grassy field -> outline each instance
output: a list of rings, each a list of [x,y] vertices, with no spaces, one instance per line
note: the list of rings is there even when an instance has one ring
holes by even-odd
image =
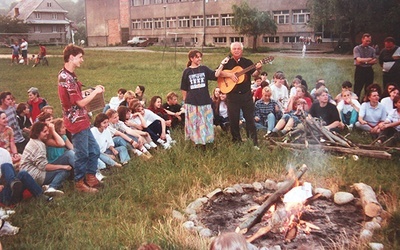
[[[360,157],[356,162],[350,157],[340,157],[322,152],[270,150],[260,136],[261,151],[252,150],[251,144],[235,145],[230,142],[230,137],[218,130],[216,134],[216,142],[205,152],[195,149],[192,144],[184,140],[182,131],[173,130],[173,137],[179,142],[170,151],[158,150],[149,162],[134,158],[125,169],[112,172],[105,181],[106,187],[97,195],[82,194],[73,191],[73,183],[67,183],[64,188],[66,195],[51,204],[43,204],[34,200],[26,200],[16,208],[17,214],[10,218],[13,224],[22,228],[18,235],[0,239],[5,249],[136,249],[142,242],[155,242],[165,249],[206,249],[210,241],[183,230],[182,222],[172,219],[172,210],[183,211],[189,203],[218,187],[225,187],[238,183],[249,183],[271,179],[281,181],[289,165],[296,166],[306,164],[310,168],[303,178],[315,187],[325,187],[334,190],[349,191],[351,183],[362,182],[371,185],[379,196],[379,200],[392,217],[387,222],[382,230],[374,236],[374,240],[385,244],[386,249],[399,248],[399,227],[400,217],[398,192],[400,185],[399,157],[395,156],[392,160],[380,160]],[[118,88],[134,89],[138,84],[146,86],[146,96],[160,95],[164,96],[170,91],[179,92],[181,74],[187,62],[186,53],[164,53],[160,51],[154,53],[86,50],[83,66],[77,70],[78,78],[87,86],[104,85],[107,89],[105,95],[107,100],[114,96]],[[56,115],[60,116],[60,105],[57,94],[57,74],[63,65],[62,57],[49,57],[50,66],[34,68],[20,65],[9,66],[9,59],[0,59],[0,91],[11,90],[18,102],[27,101],[27,90],[32,86],[38,87],[42,96],[56,109]],[[318,78],[324,78],[331,93],[339,93],[341,81],[353,79],[352,57],[317,58],[272,54],[276,57],[274,63],[263,67],[271,75],[278,70],[283,70],[290,81],[296,74],[301,74],[311,87]],[[228,52],[223,53],[205,53],[203,63],[213,69]],[[270,54],[245,54],[254,61]],[[51,55],[62,54],[61,49],[52,48]],[[376,81],[380,82],[381,76],[376,66]],[[217,85],[213,81],[209,91]]]

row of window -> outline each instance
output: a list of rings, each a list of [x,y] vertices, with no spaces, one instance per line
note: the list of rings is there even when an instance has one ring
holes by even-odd
[[[180,17],[167,17],[164,23],[164,19],[165,18],[154,18],[140,19],[132,20],[132,28],[136,30],[141,29],[163,29],[166,22],[166,28],[174,28],[203,27],[204,25],[204,20],[203,16],[192,16],[192,19],[188,16],[182,16]],[[221,26],[230,26],[232,22],[233,15],[229,14],[222,14],[221,18],[217,15],[206,15],[206,26],[219,26],[221,23]]]
[[[165,28],[164,24],[166,22],[166,28],[177,28],[200,27],[204,27],[204,19],[202,15],[189,17],[189,16],[170,17],[166,17],[164,22],[164,18],[156,18],[138,19],[132,20],[132,27],[134,30],[145,29],[161,29]],[[207,27],[218,26],[229,26],[232,24],[233,14],[221,14],[220,17],[217,13],[216,15],[206,15],[206,19],[205,19]],[[292,10],[292,24],[301,24],[309,22],[310,14],[308,10]],[[274,12],[274,19],[277,24],[289,24],[289,10],[285,11],[280,11]]]
[[[65,32],[65,30],[64,26],[57,25],[53,25],[51,28],[47,26],[46,26],[37,25],[33,26],[33,32],[36,33],[46,33],[51,32],[56,33]]]
[[[50,14],[46,13],[35,12],[35,19],[42,19],[42,16],[46,17],[45,18],[46,20],[49,15]],[[58,13],[51,13],[51,19],[56,20],[58,19]]]
[[[131,6],[139,6],[155,4],[160,4],[175,3],[184,2],[201,1],[199,0],[131,0]]]
[[[226,44],[229,40],[229,43],[237,42],[241,42],[241,43],[245,42],[243,37],[228,37],[230,38],[224,37],[213,37],[213,42],[216,44]],[[283,43],[292,43],[299,42],[301,41],[301,37],[299,36],[283,36]],[[265,43],[279,43],[280,39],[279,40],[279,36],[267,36],[262,38],[262,42]],[[181,36],[176,38],[171,38],[171,42],[176,42],[180,43],[184,40]],[[195,37],[194,38],[190,38],[191,43],[197,43],[199,38]]]

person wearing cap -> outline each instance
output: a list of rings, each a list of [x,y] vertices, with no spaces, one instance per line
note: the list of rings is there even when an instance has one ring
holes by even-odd
[[[29,111],[32,124],[33,123],[35,122],[38,115],[40,114],[41,110],[43,107],[48,105],[46,100],[40,97],[39,91],[38,88],[34,87],[32,87],[27,91],[28,93],[28,99],[27,103],[29,107]]]
[[[370,46],[372,37],[369,33],[364,33],[361,40],[362,42],[361,44],[354,47],[353,51],[354,63],[355,67],[354,84],[354,92],[359,98],[363,89],[368,87],[368,85],[372,84],[374,79],[374,72],[372,66],[377,63],[376,55],[374,48]]]
[[[398,87],[400,87],[400,51],[399,47],[395,43],[395,39],[392,37],[387,37],[384,41],[384,48],[381,52],[379,56],[379,64],[381,65],[383,73],[383,86],[386,90],[386,86],[390,83],[394,83]]]

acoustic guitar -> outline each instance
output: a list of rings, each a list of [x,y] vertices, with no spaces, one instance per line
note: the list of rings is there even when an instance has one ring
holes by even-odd
[[[232,90],[236,85],[237,84],[241,84],[245,79],[245,74],[256,67],[256,63],[244,69],[241,68],[243,67],[237,66],[235,67],[231,70],[224,70],[224,72],[234,72],[238,79],[238,82],[235,82],[231,79],[227,77],[218,77],[217,81],[222,93],[228,93],[232,91]],[[264,64],[272,62],[275,58],[273,56],[269,56],[259,61]]]

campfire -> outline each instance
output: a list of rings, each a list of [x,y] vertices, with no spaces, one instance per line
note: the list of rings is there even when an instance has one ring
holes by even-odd
[[[369,241],[372,237],[373,230],[380,227],[380,214],[382,210],[371,188],[363,183],[354,184],[354,189],[360,194],[360,198],[353,198],[351,193],[339,192],[333,195],[329,190],[320,188],[313,189],[310,183],[299,181],[303,174],[308,170],[304,164],[295,174],[291,174],[284,182],[278,184],[269,179],[263,183],[239,184],[223,189],[217,189],[204,197],[198,199],[190,204],[185,212],[189,214],[189,220],[184,223],[185,228],[198,233],[202,236],[212,237],[224,232],[230,232],[235,231],[244,235],[247,240],[258,247],[270,247],[279,246],[283,249],[319,249],[332,248],[339,245],[346,246],[352,242]]]

